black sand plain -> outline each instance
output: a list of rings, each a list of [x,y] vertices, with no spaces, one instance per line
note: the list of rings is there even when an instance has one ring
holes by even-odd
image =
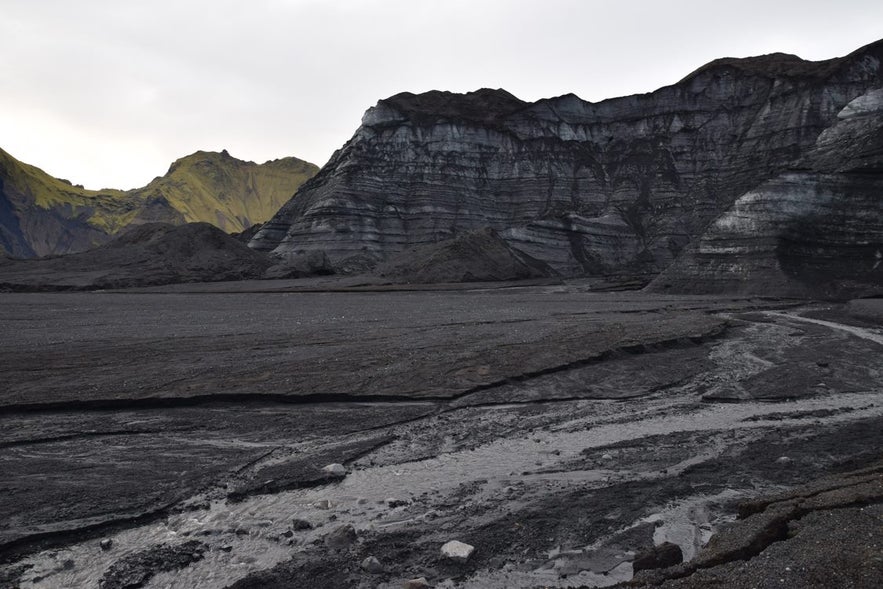
[[[0,293],[0,587],[397,587],[420,576],[436,587],[712,586],[832,586],[877,587],[881,579],[881,451],[883,436],[883,318],[879,299],[845,304],[741,297],[648,295],[640,292],[593,293],[580,282],[419,288],[335,288],[322,281],[258,281],[170,286],[114,292]],[[633,576],[635,559],[664,540],[679,545],[687,564]],[[476,548],[466,563],[444,558],[439,548],[451,539]],[[344,477],[321,470],[334,462],[347,468]],[[835,536],[845,526],[862,533]],[[818,548],[813,540],[837,537]]]

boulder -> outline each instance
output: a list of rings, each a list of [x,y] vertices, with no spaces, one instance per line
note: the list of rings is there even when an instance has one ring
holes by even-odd
[[[453,540],[444,544],[441,549],[441,554],[445,557],[452,560],[460,562],[465,562],[471,557],[475,550],[473,546],[459,541]]]
[[[341,550],[347,548],[356,542],[358,537],[356,532],[352,525],[342,525],[337,527],[324,537],[324,542],[327,547],[336,550]]]
[[[341,464],[337,463],[333,463],[327,465],[322,468],[322,471],[336,477],[342,477],[346,476],[347,472],[346,467]]]
[[[299,531],[304,530],[308,530],[313,528],[312,524],[308,521],[303,519],[297,518],[293,518],[291,526],[292,530]]]
[[[638,554],[633,561],[633,569],[636,573],[641,570],[656,569],[665,568],[679,564],[683,561],[683,555],[680,547],[674,543],[668,542],[664,542]]]
[[[374,574],[379,574],[384,572],[385,570],[383,566],[377,558],[373,556],[369,556],[363,560],[361,564],[361,568],[367,572]]]

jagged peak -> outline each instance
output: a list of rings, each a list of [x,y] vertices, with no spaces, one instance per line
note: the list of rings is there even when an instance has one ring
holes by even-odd
[[[288,156],[286,157],[278,158],[266,161],[260,166],[267,166],[277,168],[293,168],[297,169],[306,168],[312,169],[318,171],[318,166],[305,160],[292,156]]]
[[[576,101],[585,102],[585,100],[580,97],[573,92],[569,92],[556,97],[551,97],[545,100],[560,101]]]
[[[846,56],[845,58],[851,58],[858,57],[869,54],[875,55],[879,57],[883,57],[883,39],[879,39],[859,48]]]
[[[564,107],[576,107],[581,108],[590,106],[594,103],[592,103],[571,92],[558,96],[539,99],[530,106],[535,108],[544,106],[553,108]]]
[[[679,83],[688,81],[703,73],[712,71],[729,69],[739,71],[751,75],[758,75],[770,77],[783,77],[823,79],[831,75],[846,63],[868,54],[873,54],[883,58],[883,38],[864,46],[845,56],[815,61],[805,59],[793,54],[778,52],[761,55],[738,58],[734,57],[718,58],[700,67],[682,79]]]
[[[827,65],[832,65],[839,60],[835,59],[816,62],[803,59],[796,55],[780,52],[741,58],[728,57],[716,59],[702,66],[684,78],[681,82],[687,81],[707,72],[726,70],[736,70],[745,74],[772,77],[824,77],[828,71]]]
[[[260,164],[250,160],[242,160],[231,155],[225,148],[218,152],[214,151],[199,150],[176,160],[171,164],[166,176],[184,167],[207,163],[212,164],[221,164],[227,166],[233,165],[238,166],[268,166],[276,168],[319,169],[314,164],[293,156],[272,159]]]
[[[219,152],[202,150],[198,150],[188,155],[176,159],[169,167],[168,174],[172,173],[183,165],[188,164],[195,164],[203,162],[217,162],[221,161],[246,164],[246,162],[230,155],[226,149],[223,149]]]

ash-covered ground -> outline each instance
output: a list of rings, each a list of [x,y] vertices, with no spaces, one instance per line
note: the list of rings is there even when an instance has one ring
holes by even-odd
[[[292,282],[173,287],[132,293],[0,294],[0,587],[397,587],[421,577],[435,587],[594,587],[629,582],[642,586],[825,587],[835,573],[844,588],[880,586],[881,448],[883,444],[883,306],[872,300],[844,305],[773,299],[588,292],[581,284],[366,292],[304,292]],[[663,573],[634,573],[654,545],[676,544],[687,563]],[[464,562],[441,555],[441,547],[454,539],[475,548]],[[789,541],[811,557],[790,562]],[[793,490],[838,474],[842,477],[807,491]],[[322,470],[339,463],[345,474]]]

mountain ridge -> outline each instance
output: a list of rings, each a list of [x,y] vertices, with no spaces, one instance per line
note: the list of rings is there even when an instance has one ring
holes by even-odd
[[[354,135],[252,239],[249,246],[281,256],[323,250],[334,264],[355,256],[371,256],[379,262],[413,246],[449,240],[464,232],[490,227],[515,248],[550,265],[562,275],[616,276],[647,283],[666,268],[744,193],[796,167],[847,104],[883,84],[883,42],[873,43],[842,57],[813,62],[784,54],[712,61],[676,83],[651,92],[591,103],[572,94],[526,103],[503,90],[481,89],[464,95],[435,91],[418,95],[400,92],[368,109]]]
[[[263,164],[238,160],[224,150],[220,152],[199,151],[174,161],[165,175],[157,177],[145,186],[129,190],[108,189],[90,190],[50,175],[38,167],[18,160],[0,148],[0,250],[11,256],[24,258],[71,253],[89,249],[105,243],[122,229],[132,224],[164,222],[178,225],[189,222],[208,222],[228,232],[241,231],[270,217],[319,167],[294,157],[271,160]]]

